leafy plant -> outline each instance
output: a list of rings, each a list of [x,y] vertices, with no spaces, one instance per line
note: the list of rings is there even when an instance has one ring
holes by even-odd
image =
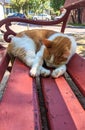
[[[60,9],[60,6],[64,5],[65,1],[66,0],[51,0],[53,1],[49,1],[51,2],[51,6],[54,10],[55,11]]]

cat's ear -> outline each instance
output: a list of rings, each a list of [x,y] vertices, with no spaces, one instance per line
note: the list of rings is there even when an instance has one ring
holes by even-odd
[[[68,58],[69,54],[70,56],[70,51],[67,47],[63,55],[64,58]]]
[[[47,48],[51,48],[52,44],[52,41],[51,41],[47,39],[43,39],[42,42]]]

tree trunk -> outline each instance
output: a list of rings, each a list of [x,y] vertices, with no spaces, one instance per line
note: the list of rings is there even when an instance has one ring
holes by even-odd
[[[82,23],[81,18],[81,9],[77,9],[78,13],[78,23],[81,24]]]

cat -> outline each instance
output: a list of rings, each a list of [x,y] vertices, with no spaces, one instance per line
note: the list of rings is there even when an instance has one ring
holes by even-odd
[[[33,77],[39,76],[40,75],[45,77],[50,75],[54,78],[57,78],[64,74],[66,71],[66,65],[74,54],[75,54],[76,50],[76,43],[75,39],[71,36],[69,36],[65,34],[56,32],[57,31],[42,29],[32,29],[34,30],[29,30],[23,31],[19,33],[16,34],[16,36],[9,36],[11,37],[11,41],[8,46],[7,48],[7,52],[15,57],[17,57],[25,63],[25,64],[31,68],[30,71],[30,75]],[[48,68],[54,68],[52,72],[48,69],[43,66],[44,62]]]

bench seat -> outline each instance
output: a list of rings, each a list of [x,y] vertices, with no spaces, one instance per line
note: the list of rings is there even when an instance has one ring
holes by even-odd
[[[67,67],[67,70],[68,72],[71,76],[73,80],[76,84],[80,90],[83,95],[85,96],[85,76],[84,78],[85,74],[85,59],[80,56],[77,54],[76,53],[70,61]]]
[[[40,116],[39,112],[38,101],[37,95],[35,87],[35,80],[30,77],[29,74],[29,68],[22,63],[22,62],[17,59],[16,59],[12,68],[12,70],[6,86],[6,91],[5,91],[1,102],[0,103],[0,130],[38,130],[36,129],[40,130],[41,124]]]
[[[45,103],[47,111],[47,115],[49,122],[51,130],[84,130],[85,128],[85,111],[83,107],[81,105],[79,101],[72,90],[64,77],[63,76],[57,79],[47,78],[43,78],[41,79],[43,95],[44,95]],[[85,81],[83,76],[85,75],[85,59],[81,58],[78,54],[75,54],[67,66],[68,67],[67,71],[68,69],[69,74],[71,74],[71,78],[74,79],[75,82],[80,89],[82,94],[84,94],[85,85]]]
[[[6,49],[2,46],[0,46],[0,81],[1,81],[6,70],[8,66],[10,59],[9,55],[6,53]]]
[[[64,78],[65,77],[61,77],[61,78],[55,80],[51,78],[45,79],[46,78],[42,78],[42,88],[45,100],[46,107],[47,111],[47,114],[51,130],[57,130],[55,129],[62,130],[84,130],[85,128],[85,111],[80,104],[77,98],[74,94],[73,92]]]
[[[0,130],[27,130],[25,129],[32,130],[42,130],[43,127],[42,124],[40,109],[40,105],[38,97],[37,86],[38,84],[41,85],[42,89],[42,93],[44,98],[45,107],[47,118],[48,126],[48,130],[57,130],[55,129],[62,130],[85,130],[85,111],[83,107],[81,105],[79,101],[70,87],[64,76],[59,77],[61,78],[55,79],[48,77],[49,78],[37,77],[40,79],[40,83],[38,83],[37,85],[36,79],[33,78],[29,76],[29,70],[30,68],[28,67],[18,59],[16,58],[12,67],[12,68],[8,81],[6,85],[6,89],[3,95],[2,101],[0,103]],[[85,59],[80,57],[77,53],[72,58],[67,66],[67,71],[83,95],[85,94],[84,90],[85,88],[85,83],[84,79],[85,71]],[[2,49],[1,48],[0,53],[3,57],[2,59],[1,57],[0,68],[0,76],[2,80],[3,75],[7,68],[10,60],[9,56],[6,53],[6,49]]]

